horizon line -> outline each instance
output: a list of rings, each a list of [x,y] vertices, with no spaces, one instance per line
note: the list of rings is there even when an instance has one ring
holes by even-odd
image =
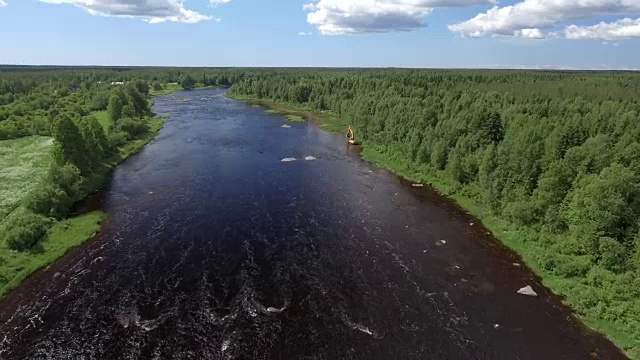
[[[388,69],[411,70],[519,70],[542,71],[597,71],[604,72],[608,71],[613,72],[640,72],[640,68],[590,68],[543,66],[538,67],[518,66],[475,67],[414,67],[392,66],[228,66],[196,66],[158,65],[114,65],[92,64],[10,64],[1,63],[0,67],[22,67],[81,68],[174,68],[197,69]]]

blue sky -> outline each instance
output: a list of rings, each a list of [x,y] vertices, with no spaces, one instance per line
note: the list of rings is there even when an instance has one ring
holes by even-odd
[[[205,0],[0,0],[0,31],[0,64],[212,66],[414,67],[463,68],[565,68],[588,69],[640,69],[640,0],[300,0],[209,0],[220,4],[212,4]]]

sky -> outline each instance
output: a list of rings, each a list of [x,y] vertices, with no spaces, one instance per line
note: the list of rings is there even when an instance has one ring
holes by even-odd
[[[174,66],[339,67],[481,68],[588,69],[640,69],[640,0],[183,0],[0,0],[0,64],[142,66]]]

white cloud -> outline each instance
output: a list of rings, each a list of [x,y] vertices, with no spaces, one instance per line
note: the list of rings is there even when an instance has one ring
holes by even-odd
[[[464,37],[476,37],[494,34],[512,36],[519,36],[525,29],[542,28],[548,28],[565,21],[592,18],[600,16],[627,14],[640,14],[640,0],[525,0],[510,6],[500,7],[496,6],[485,13],[481,13],[469,20],[449,26],[450,31],[459,33]]]
[[[93,15],[124,17],[129,18],[141,18],[150,23],[174,22],[189,23],[195,23],[207,20],[216,19],[211,16],[201,14],[191,10],[185,9],[182,0],[39,0],[42,2],[54,4],[71,4],[86,10]]]
[[[524,29],[517,31],[516,31],[515,35],[519,37],[530,39],[544,39],[545,37],[541,31],[537,28],[532,28],[534,29]]]
[[[1,0],[0,1],[0,7],[3,7],[8,5],[5,1]]]
[[[226,4],[231,2],[231,0],[209,0],[209,4],[212,6],[218,6],[216,5]]]
[[[410,31],[424,26],[423,20],[434,8],[445,7],[458,7],[485,4],[496,4],[496,0],[314,0],[304,6],[304,10],[308,12],[307,21],[310,25],[315,25],[323,35],[337,35],[374,33],[398,31]]]
[[[582,26],[572,25],[565,28],[564,33],[566,38],[572,40],[611,40],[632,38],[636,38],[640,37],[640,18],[636,19],[625,18],[611,23],[599,22],[601,23],[591,26]]]
[[[302,36],[309,36],[313,34],[310,32],[298,32],[297,35]]]

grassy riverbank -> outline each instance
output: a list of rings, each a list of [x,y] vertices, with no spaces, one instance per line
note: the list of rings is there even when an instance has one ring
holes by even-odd
[[[192,89],[186,90],[178,83],[168,83],[163,85],[165,88],[156,90],[152,88],[148,94],[153,97],[167,95],[179,91],[204,90],[208,89],[212,89],[223,88],[220,86],[203,86],[205,85],[196,86]]]
[[[275,114],[282,114],[288,121],[300,122],[305,120],[303,119],[313,119],[323,130],[338,132],[345,131],[348,124],[331,112],[316,112],[312,111],[308,108],[297,106],[294,104],[289,104],[272,102],[260,99],[234,94],[225,95],[229,98],[246,102],[250,104],[254,107],[265,107],[269,108],[264,112]]]
[[[150,90],[149,95],[153,97],[167,95],[177,91],[183,90],[183,88],[177,83],[169,83],[165,84],[163,89],[157,89],[159,90],[152,89]]]
[[[101,222],[106,218],[106,214],[100,211],[91,213],[57,222],[50,228],[44,238],[34,248],[27,252],[9,251],[4,246],[0,247],[0,257],[3,261],[0,265],[0,297],[17,286],[30,275],[41,269],[46,268],[73,248],[78,246],[94,236],[99,230]]]
[[[52,218],[46,221],[48,229],[43,237],[30,249],[23,251],[15,251],[4,241],[0,241],[0,297],[17,286],[30,275],[39,270],[47,267],[70,250],[92,238],[99,230],[101,222],[107,217],[102,211],[58,221]],[[0,205],[0,232],[6,232],[6,223],[10,223],[12,219],[28,216],[27,203],[32,192],[39,190],[48,175],[48,170],[52,166],[51,155],[52,139],[47,137],[31,137],[14,140],[0,141],[0,165],[4,180],[0,186],[0,192],[12,196],[3,196]],[[126,142],[113,155],[108,158],[87,178],[82,187],[80,199],[102,188],[118,165],[130,156],[136,153],[154,138],[163,125],[162,118],[147,118],[148,131],[144,135]],[[97,116],[103,126],[108,125],[105,121],[106,116]]]
[[[387,169],[410,180],[431,185],[435,190],[450,197],[482,222],[484,226],[490,230],[498,240],[521,255],[528,267],[542,278],[544,285],[565,298],[565,303],[574,309],[580,318],[588,327],[604,334],[627,353],[632,359],[640,359],[640,348],[634,338],[636,334],[630,328],[627,332],[618,324],[603,318],[585,298],[585,294],[591,294],[589,281],[594,279],[570,278],[558,276],[544,266],[546,250],[543,242],[533,240],[541,236],[538,230],[523,226],[518,226],[493,214],[491,210],[480,205],[464,192],[459,191],[459,187],[451,183],[444,171],[439,171],[407,161],[406,154],[394,153],[378,148],[374,144],[364,141],[363,146],[362,157],[376,166]],[[227,97],[247,102],[253,105],[265,106],[282,115],[295,115],[314,120],[325,130],[343,132],[348,124],[330,112],[319,113],[293,104],[278,103],[232,94]],[[606,299],[609,304],[623,307],[626,304],[613,301],[615,294]]]

